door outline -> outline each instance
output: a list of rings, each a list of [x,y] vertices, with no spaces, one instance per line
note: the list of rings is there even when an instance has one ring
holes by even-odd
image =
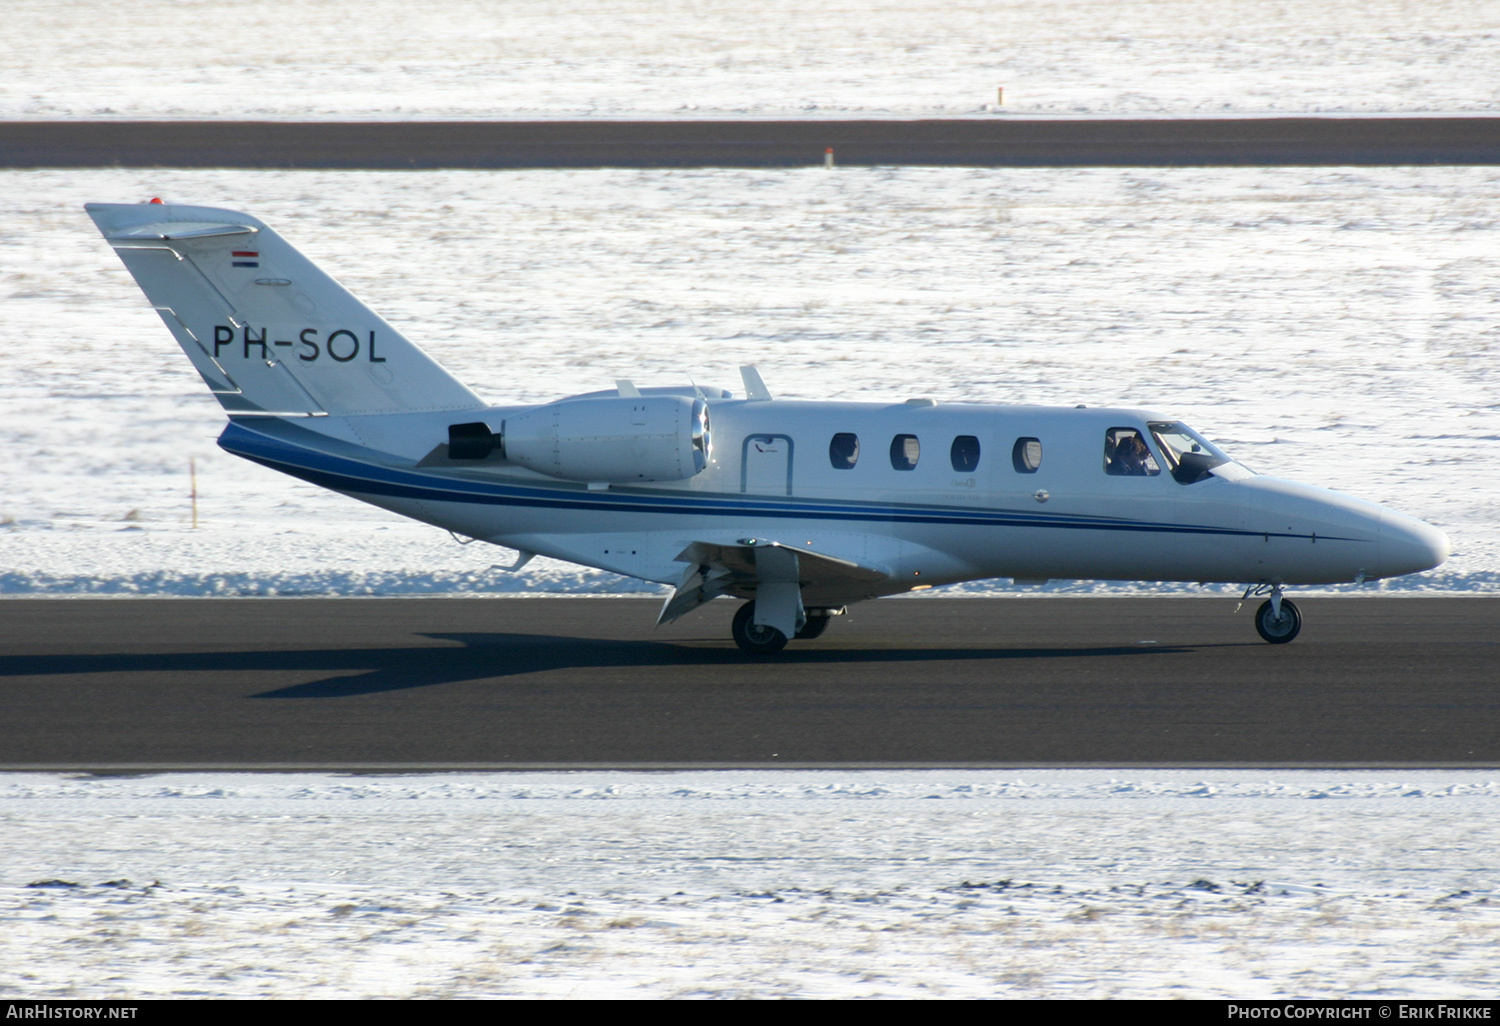
[[[742,443],[741,464],[741,492],[748,494],[748,474],[750,446],[757,440],[772,442],[779,440],[784,441],[786,448],[786,470],[785,495],[792,496],[792,479],[794,459],[794,443],[790,435],[775,433],[757,433],[746,436]]]

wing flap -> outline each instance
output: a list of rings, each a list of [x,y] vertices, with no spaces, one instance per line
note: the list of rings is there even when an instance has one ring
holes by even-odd
[[[723,594],[754,592],[763,584],[795,584],[799,587],[846,587],[853,591],[861,591],[889,580],[891,573],[881,568],[854,562],[801,547],[760,539],[748,539],[732,544],[694,541],[675,560],[689,564],[675,591],[664,603],[658,621],[658,626],[672,621]]]

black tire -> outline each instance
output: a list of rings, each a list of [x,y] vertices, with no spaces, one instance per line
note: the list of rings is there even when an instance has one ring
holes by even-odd
[[[734,616],[732,630],[734,641],[743,652],[753,655],[768,655],[781,651],[788,643],[787,637],[776,628],[764,625],[758,626],[753,623],[754,601],[743,604]]]
[[[1278,619],[1273,612],[1272,603],[1268,600],[1258,608],[1255,618],[1256,630],[1266,642],[1274,644],[1285,644],[1296,638],[1300,631],[1302,623],[1300,612],[1295,604],[1289,600],[1283,599],[1280,604],[1282,613]]]
[[[825,614],[809,613],[803,627],[793,636],[798,640],[810,640],[821,636],[827,629],[833,617]]]

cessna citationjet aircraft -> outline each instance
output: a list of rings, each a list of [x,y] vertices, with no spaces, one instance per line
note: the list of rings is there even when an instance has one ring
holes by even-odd
[[[1359,582],[1423,571],[1443,563],[1450,550],[1445,534],[1408,516],[1324,489],[1256,475],[1181,422],[1150,410],[938,403],[921,398],[894,403],[775,401],[753,368],[743,368],[745,396],[698,386],[636,388],[631,382],[537,406],[490,406],[260,221],[239,212],[156,202],[88,205],[88,211],[230,418],[218,444],[231,453],[408,517],[521,552],[514,570],[538,554],[674,586],[657,622],[668,622],[723,594],[746,600],[734,618],[733,639],[748,653],[778,652],[790,638],[815,638],[849,603],[974,579],[1090,579],[1240,583],[1248,596],[1267,595],[1254,620],[1266,642],[1287,643],[1300,632],[1301,614],[1282,594],[1283,585]]]

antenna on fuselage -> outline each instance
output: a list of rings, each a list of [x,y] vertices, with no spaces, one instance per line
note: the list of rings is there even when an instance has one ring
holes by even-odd
[[[740,367],[740,372],[746,391],[746,400],[757,401],[771,400],[772,398],[758,371],[753,365]]]

